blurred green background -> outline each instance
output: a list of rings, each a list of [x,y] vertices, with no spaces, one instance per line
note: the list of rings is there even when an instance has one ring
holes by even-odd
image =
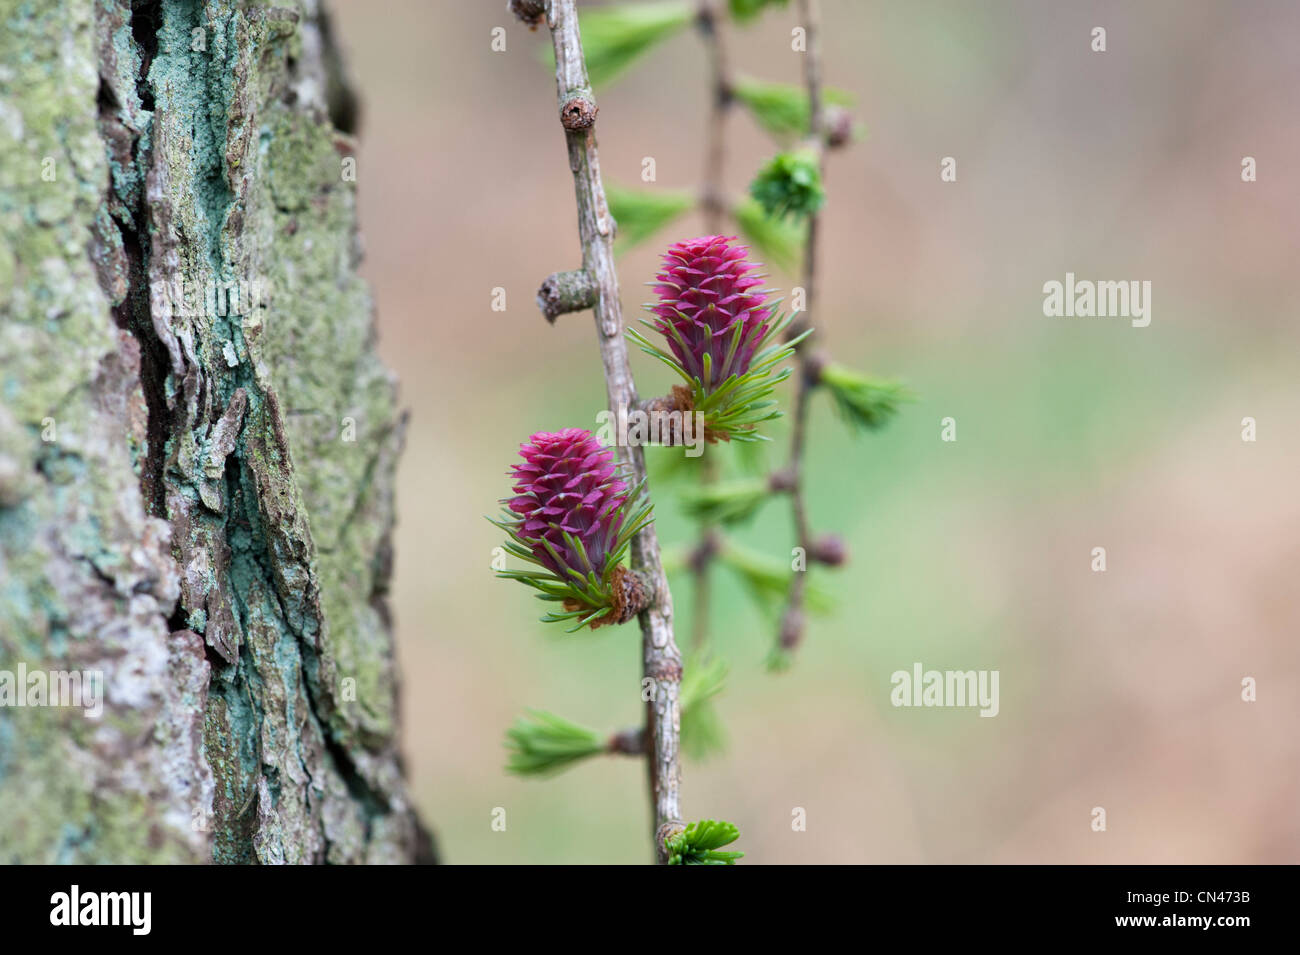
[[[823,2],[826,82],[852,92],[867,138],[829,159],[818,327],[835,359],[872,373],[904,378],[919,396],[883,434],[854,439],[821,397],[812,417],[807,483],[814,527],[846,536],[851,564],[813,572],[837,602],[832,615],[813,619],[793,670],[774,676],[762,668],[776,629],[720,574],[713,633],[732,673],[718,707],[730,735],[725,755],[683,768],[684,814],[737,822],[747,863],[936,862],[1294,863],[1300,853],[1300,751],[1297,440],[1298,279],[1300,8],[1290,3]],[[450,863],[647,862],[649,817],[642,766],[625,758],[592,760],[551,781],[516,780],[503,773],[502,732],[525,707],[544,708],[605,732],[639,721],[639,637],[634,626],[570,636],[536,623],[540,605],[526,588],[492,577],[493,514],[518,444],[534,431],[593,424],[605,397],[589,312],[546,325],[532,299],[542,277],[580,262],[571,182],[551,77],[539,58],[550,38],[515,23],[504,2],[336,2],[339,31],[364,107],[358,169],[363,233],[385,360],[398,372],[411,421],[401,472],[394,599],[404,683],[405,748],[419,804]],[[598,137],[605,180],[638,186],[642,157],[655,157],[660,188],[695,190],[701,173],[708,79],[699,37],[687,29],[599,95]],[[1001,714],[890,706],[890,675],[912,667],[1000,670]],[[1044,318],[1042,284],[1070,272],[1087,279],[1152,281],[1152,321]],[[788,43],[795,13],[776,11],[752,27],[727,29],[735,70],[764,79],[798,83],[803,65]],[[619,260],[625,312],[635,319],[663,246],[702,231],[693,215]],[[774,146],[739,109],[728,118],[727,190],[738,196]],[[773,501],[740,538],[780,558],[792,543],[788,506]],[[656,483],[660,538],[671,545],[691,535],[667,484]],[[639,353],[633,357],[642,395],[666,392],[669,372]],[[673,582],[680,643],[691,626],[690,580]],[[1090,52],[1091,27],[1107,27],[1108,52]],[[939,182],[943,156],[957,158],[958,182]],[[1242,677],[1258,680],[1258,703],[1240,701]],[[1241,182],[1241,158],[1257,158],[1259,181]],[[1106,807],[1108,832],[1090,831],[1092,807]],[[1258,442],[1241,441],[1242,417],[1258,419]],[[958,441],[940,442],[942,417],[956,418]],[[1090,571],[1094,546],[1107,548],[1108,572]],[[807,810],[807,832],[791,831],[793,808]],[[507,809],[507,831],[491,830],[493,808]],[[492,28],[505,28],[507,50],[491,50]],[[785,458],[785,430],[775,429],[774,461]],[[507,310],[490,310],[495,287],[506,289]]]

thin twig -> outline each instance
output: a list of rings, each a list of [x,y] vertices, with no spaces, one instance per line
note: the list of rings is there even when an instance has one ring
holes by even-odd
[[[700,0],[697,25],[707,53],[710,81],[710,107],[705,130],[706,139],[701,204],[706,234],[717,235],[721,230],[724,217],[725,127],[728,111],[734,101],[727,52],[717,0]],[[691,626],[691,647],[698,652],[708,643],[710,624],[711,592],[711,567],[718,548],[716,526],[704,521],[691,561],[693,604]],[[718,462],[714,455],[706,453],[701,465],[700,481],[704,486],[716,482],[719,476]]]
[[[797,346],[798,368],[789,461],[787,468],[792,485],[791,498],[797,541],[807,560],[813,548],[802,483],[802,468],[806,437],[810,393],[816,383],[814,363],[810,363],[811,334]],[[800,0],[800,11],[805,31],[805,86],[809,97],[810,147],[815,150],[823,176],[825,168],[825,120],[821,78],[820,47],[820,18],[817,0]],[[795,337],[808,328],[814,304],[817,274],[816,263],[820,216],[814,212],[808,216],[804,263],[804,310],[790,326],[787,337]],[[804,600],[808,568],[805,562],[804,570],[793,573],[779,635],[780,647],[786,651],[793,650],[802,639],[804,628]]]
[[[619,289],[612,248],[615,230],[602,183],[594,132],[597,107],[588,80],[574,0],[547,0],[546,17],[555,50],[557,93],[574,181],[584,268],[591,276],[596,287],[595,315],[610,412],[635,408],[638,400],[624,339]],[[644,685],[650,690],[646,710],[646,734],[651,743],[648,762],[649,786],[653,810],[652,822],[657,862],[668,861],[660,831],[681,825],[679,804],[680,770],[679,758],[681,657],[673,636],[671,596],[662,565],[655,527],[652,523],[632,538],[631,566],[654,590],[651,605],[641,613]],[[645,481],[646,471],[642,447],[617,447],[620,460],[630,469],[632,485]]]
[[[724,216],[725,125],[727,114],[734,101],[725,39],[722,32],[722,18],[719,14],[717,0],[700,0],[696,23],[706,50],[709,68],[710,88],[710,107],[705,130],[706,137],[704,171],[701,192],[701,204],[706,234],[719,234]]]

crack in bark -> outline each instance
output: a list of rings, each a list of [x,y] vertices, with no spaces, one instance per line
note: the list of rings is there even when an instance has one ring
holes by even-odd
[[[349,718],[336,697],[338,674],[321,599],[318,560],[276,390],[256,362],[259,347],[239,316],[178,313],[173,293],[180,278],[198,268],[217,279],[248,271],[258,236],[246,231],[250,202],[280,205],[254,172],[263,89],[257,70],[276,67],[269,51],[298,28],[308,50],[270,89],[293,88],[294,115],[321,113],[326,106],[351,129],[356,108],[337,98],[342,65],[314,0],[303,23],[295,10],[239,8],[220,21],[204,3],[182,10],[151,0],[133,6],[107,0],[99,40],[101,82],[96,97],[101,136],[116,167],[105,214],[96,227],[91,254],[115,321],[139,351],[135,386],[143,404],[137,477],[149,511],[169,521],[180,570],[180,599],[164,613],[168,632],[188,646],[205,675],[200,710],[204,756],[220,783],[194,809],[212,817],[216,861],[340,861],[432,859],[432,844],[408,805],[394,741]],[[335,541],[340,545],[367,513],[379,468],[391,464],[389,441],[400,445],[401,420],[381,426]],[[177,58],[177,33],[188,38],[191,28],[224,33],[223,57]],[[391,642],[383,596],[387,583],[378,576],[356,602],[375,611]],[[133,71],[119,70],[113,39],[129,21]],[[390,562],[391,518],[371,559],[385,569]],[[198,116],[178,88],[188,83],[203,106]],[[85,559],[94,578],[113,583],[92,559]]]

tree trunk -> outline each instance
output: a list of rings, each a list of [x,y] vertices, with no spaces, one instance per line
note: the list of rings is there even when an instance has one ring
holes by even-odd
[[[356,274],[353,108],[318,0],[273,5],[245,0],[0,0],[0,638],[0,674],[18,694],[0,697],[0,852],[2,862],[404,862],[431,859],[432,845],[415,818],[398,755],[395,656],[386,606],[395,463],[404,431],[393,379],[376,357],[370,295]],[[60,672],[83,674],[82,706],[40,705],[41,672],[52,704]],[[97,672],[103,679],[103,715],[85,703]]]

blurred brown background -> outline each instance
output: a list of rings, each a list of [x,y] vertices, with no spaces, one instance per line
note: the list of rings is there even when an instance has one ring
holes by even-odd
[[[1300,854],[1298,735],[1300,502],[1297,498],[1298,339],[1300,7],[1292,3],[823,2],[826,82],[852,92],[867,138],[830,159],[819,326],[837,359],[871,372],[905,378],[920,397],[883,434],[855,440],[819,401],[812,421],[809,478],[813,524],[848,537],[852,564],[818,578],[838,601],[833,615],[813,621],[794,670],[774,676],[761,667],[775,627],[724,586],[714,631],[733,672],[719,705],[731,738],[725,756],[684,766],[684,812],[736,821],[748,862],[1295,862]],[[604,394],[589,313],[545,325],[532,300],[541,278],[579,262],[572,188],[541,31],[532,35],[497,2],[335,2],[339,31],[364,107],[359,177],[363,231],[385,359],[397,370],[412,418],[401,477],[394,598],[404,679],[405,744],[417,799],[450,862],[646,862],[644,771],[628,760],[593,760],[551,781],[520,781],[503,773],[502,732],[524,707],[547,708],[604,732],[640,719],[636,628],[567,637],[536,622],[540,606],[524,587],[494,579],[488,563],[500,536],[489,524],[518,443],[534,431],[593,424]],[[661,188],[695,189],[701,171],[707,83],[700,39],[689,30],[658,48],[600,97],[599,142],[606,181],[638,186],[642,156],[655,156]],[[891,707],[889,675],[918,661],[928,668],[999,669],[1002,713]],[[1081,278],[1152,281],[1152,323],[1043,317],[1042,284],[1069,271]],[[799,82],[790,9],[728,34],[737,70],[763,79]],[[693,216],[619,260],[626,312],[634,318],[663,245],[701,231]],[[727,187],[738,195],[774,146],[737,110],[728,121]],[[753,546],[788,554],[789,510],[775,502],[743,536]],[[669,494],[658,498],[661,538],[681,542],[690,528]],[[666,391],[667,371],[635,356],[641,394]],[[674,585],[680,629],[690,622],[689,580]],[[941,157],[957,158],[958,182],[940,183]],[[1091,27],[1108,29],[1108,52],[1089,51]],[[1107,547],[1108,572],[1090,572],[1092,547]],[[943,416],[958,419],[958,442],[939,441]],[[1257,678],[1259,702],[1240,701],[1242,677]],[[1106,807],[1108,832],[1091,832],[1091,807]],[[1242,417],[1258,419],[1258,442],[1240,440]],[[1258,182],[1240,181],[1245,155],[1258,159]],[[807,832],[791,831],[792,808],[807,809]],[[507,289],[507,311],[489,309],[493,287]],[[507,831],[491,831],[492,808],[508,810]],[[507,51],[491,51],[491,29],[505,27]]]

